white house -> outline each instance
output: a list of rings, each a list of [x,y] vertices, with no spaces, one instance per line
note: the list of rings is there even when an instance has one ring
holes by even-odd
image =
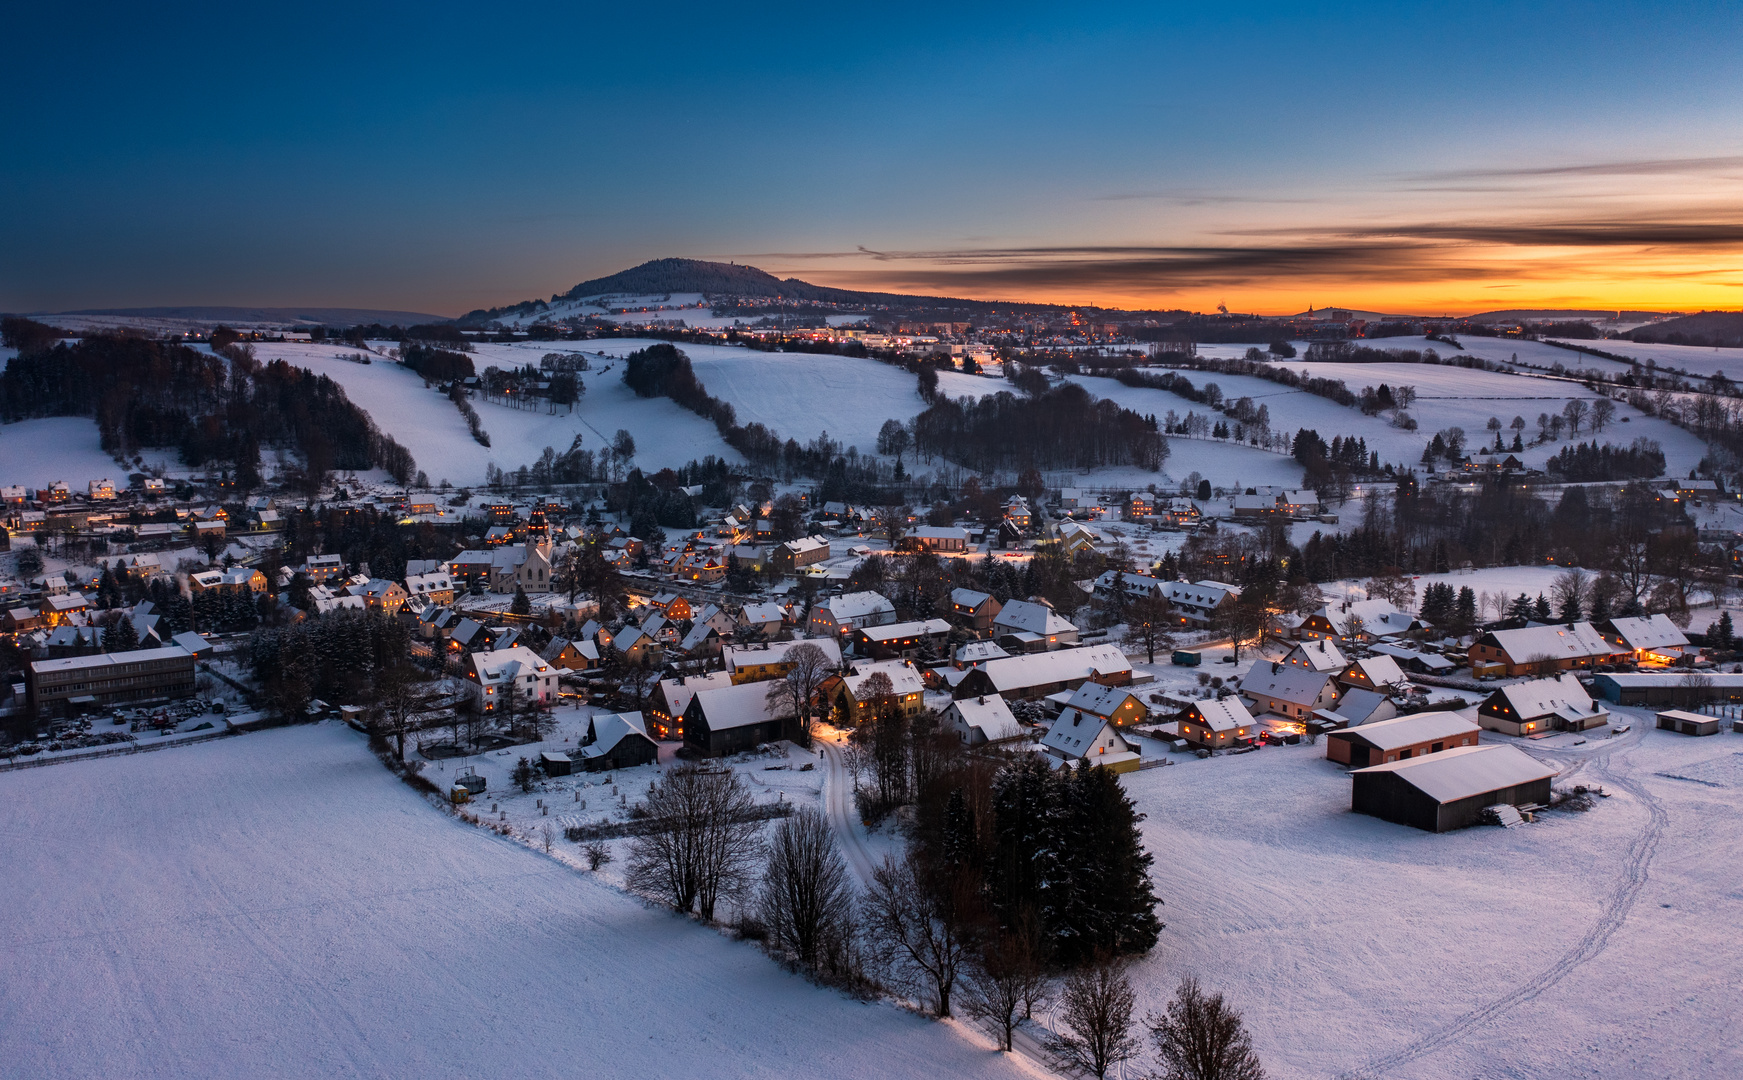
[[[1025,651],[1044,651],[1079,642],[1078,628],[1045,604],[1013,599],[1002,606],[992,623],[993,632],[1001,638],[1015,638]]]
[[[1001,696],[995,694],[953,702],[945,711],[944,718],[962,739],[965,745],[979,745],[1020,738],[1026,734],[1026,730],[1014,716]]]
[[[1134,770],[1139,762],[1139,756],[1133,745],[1122,735],[1113,723],[1068,708],[1050,727],[1040,744],[1048,754],[1066,763],[1106,766],[1120,772]]]
[[[821,636],[843,636],[863,627],[880,625],[896,622],[896,612],[892,602],[876,592],[863,591],[826,598],[813,604],[809,619],[809,632]]]
[[[1240,683],[1241,694],[1251,701],[1253,709],[1303,723],[1316,710],[1329,707],[1338,700],[1338,686],[1331,673],[1278,663],[1269,664],[1257,661]]]

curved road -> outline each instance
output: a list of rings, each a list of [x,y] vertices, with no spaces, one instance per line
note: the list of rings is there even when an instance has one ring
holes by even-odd
[[[853,777],[846,765],[844,753],[838,744],[819,737],[817,743],[827,764],[824,786],[824,804],[826,814],[837,836],[844,856],[849,866],[860,880],[862,887],[870,886],[878,862],[867,847],[855,807]]]

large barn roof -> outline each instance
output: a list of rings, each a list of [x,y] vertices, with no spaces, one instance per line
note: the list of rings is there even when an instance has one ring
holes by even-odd
[[[1557,775],[1558,770],[1509,745],[1493,744],[1452,748],[1441,752],[1351,771],[1352,776],[1384,772],[1392,772],[1440,803],[1448,803],[1528,783]]]
[[[1442,711],[1413,714],[1364,724],[1357,728],[1335,733],[1331,737],[1358,737],[1380,750],[1392,750],[1421,743],[1479,732],[1479,726],[1456,713]]]

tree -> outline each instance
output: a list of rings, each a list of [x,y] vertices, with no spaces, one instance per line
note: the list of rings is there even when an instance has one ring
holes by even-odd
[[[108,653],[132,651],[138,647],[138,637],[137,632],[131,620],[124,614],[113,618],[105,628],[102,635],[102,649]]]
[[[1534,609],[1530,598],[1523,592],[1513,600],[1507,612],[1508,620],[1527,621],[1534,618]]]
[[[1591,593],[1591,584],[1585,571],[1576,566],[1557,576],[1552,585],[1558,618],[1564,622],[1577,622],[1583,619],[1585,607]]]
[[[1609,397],[1600,397],[1591,404],[1590,428],[1595,433],[1602,432],[1612,419],[1616,410],[1614,402]]]
[[[1141,648],[1145,651],[1148,663],[1154,664],[1157,649],[1167,650],[1173,642],[1169,632],[1175,621],[1172,605],[1155,591],[1146,591],[1141,597],[1130,605],[1125,613],[1128,627],[1123,643],[1129,648]]]
[[[1714,626],[1711,637],[1721,648],[1728,650],[1732,649],[1736,641],[1732,619],[1729,611],[1723,611]]]
[[[1154,858],[1144,849],[1139,824],[1143,818],[1111,769],[1095,767],[1077,769],[1062,786],[1060,801],[1061,835],[1070,841],[1056,845],[1050,884],[1062,894],[1047,899],[1048,928],[1057,960],[1077,964],[1095,957],[1142,953],[1155,945],[1163,925],[1154,911],[1159,904],[1148,874]]]
[[[815,714],[814,702],[820,685],[832,672],[828,656],[817,645],[805,643],[795,646],[787,652],[785,659],[788,669],[784,676],[770,683],[766,698],[771,706],[791,708],[797,720],[798,744],[808,748],[812,743]]]
[[[1577,436],[1589,410],[1589,406],[1585,400],[1576,398],[1568,401],[1565,405],[1562,414],[1572,434]]]
[[[644,806],[649,831],[635,838],[630,849],[626,881],[631,889],[658,898],[680,913],[696,912],[704,921],[713,921],[721,897],[734,895],[744,884],[758,853],[759,822],[753,819],[754,800],[740,773],[729,770],[711,770],[686,762],[651,784]]]
[[[509,609],[512,614],[523,616],[530,615],[531,611],[530,599],[521,585],[517,584],[515,592]]]
[[[396,665],[383,671],[376,681],[377,696],[371,719],[372,733],[395,738],[399,761],[405,759],[405,737],[424,715],[438,708],[445,696],[417,679],[416,671],[405,665]]]
[[[930,998],[935,1016],[951,1016],[952,991],[970,956],[974,940],[977,883],[967,875],[942,873],[925,869],[912,846],[900,861],[886,855],[862,901],[861,921],[876,958],[894,986]]]
[[[853,892],[831,828],[823,812],[807,806],[779,823],[769,843],[769,857],[763,880],[759,906],[771,945],[790,954],[803,967],[815,969],[831,945],[850,937]]]
[[[1134,1056],[1141,1044],[1131,1029],[1135,996],[1122,961],[1104,959],[1076,971],[1066,977],[1060,995],[1060,1017],[1067,1028],[1051,1039],[1051,1048],[1073,1066],[1098,1078],[1105,1077],[1112,1067]]]
[[[1145,1022],[1162,1067],[1155,1080],[1264,1080],[1265,1074],[1238,1011],[1226,1003],[1221,994],[1205,995],[1195,977],[1184,978],[1164,1014],[1149,1016]]]
[[[1550,603],[1545,595],[1540,593],[1533,604],[1533,616],[1537,621],[1546,622],[1552,618],[1553,614]]]
[[[877,453],[896,457],[900,461],[910,443],[909,432],[902,422],[893,418],[885,421],[877,436]]]
[[[511,781],[517,785],[524,793],[530,793],[538,777],[536,768],[528,758],[523,756],[519,758],[511,773]]]
[[[1474,590],[1469,586],[1462,586],[1458,591],[1455,607],[1453,626],[1456,633],[1467,633],[1474,628],[1478,620],[1477,601]]]
[[[1243,643],[1261,634],[1269,619],[1269,614],[1262,601],[1251,598],[1244,593],[1241,597],[1217,609],[1216,621],[1220,629],[1229,634],[1233,656],[1238,663],[1240,650]]]
[[[1031,919],[1018,929],[990,933],[964,972],[963,1005],[965,1013],[986,1024],[998,1040],[1001,1050],[1011,1052],[1014,1032],[1020,1020],[1029,1015],[1033,1007],[1046,999],[1049,980],[1041,961],[1038,931]]]

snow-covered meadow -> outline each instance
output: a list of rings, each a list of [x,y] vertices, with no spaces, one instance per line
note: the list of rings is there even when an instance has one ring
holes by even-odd
[[[107,478],[121,483],[125,478],[125,470],[101,448],[98,428],[93,420],[75,417],[53,417],[0,424],[0,484],[48,487],[51,482],[64,481],[81,492],[88,482]]]

